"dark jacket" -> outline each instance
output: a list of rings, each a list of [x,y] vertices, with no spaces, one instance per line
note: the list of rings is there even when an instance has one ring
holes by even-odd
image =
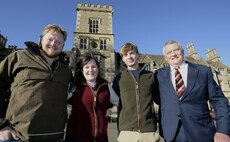
[[[133,74],[124,67],[122,71],[116,75],[116,76],[113,82],[113,88],[116,93],[120,98],[120,101],[118,109],[118,130],[121,131],[128,131],[151,132],[155,132],[157,128],[156,123],[157,123],[155,115],[153,96],[154,89],[154,76],[153,72],[148,71],[144,70],[147,65],[140,64],[141,69],[140,70],[137,81],[136,80]]]
[[[179,100],[174,88],[172,84],[170,66],[157,70],[155,74],[157,77],[155,82],[159,88],[159,93],[161,101],[160,105],[161,109],[161,119],[164,138],[168,141],[172,141],[176,134],[176,133],[180,120],[184,128],[184,132],[188,140],[192,142],[212,142],[216,131],[221,133],[228,134],[229,130],[228,124],[230,119],[227,115],[228,111],[227,104],[228,106],[228,101],[222,92],[220,87],[216,83],[213,78],[212,72],[210,68],[203,65],[194,64],[188,63],[188,67],[187,84],[185,91]],[[216,128],[212,118],[209,112],[208,102],[209,100],[216,113]]]
[[[67,63],[65,62],[64,53],[61,53],[60,57],[55,61],[53,63],[51,67],[40,53],[40,48],[37,44],[30,42],[26,42],[27,48],[24,50],[20,50],[16,51],[10,55],[3,61],[0,64],[0,104],[6,104],[0,106],[1,113],[0,115],[4,120],[7,123],[14,129],[22,141],[31,141],[35,140],[42,141],[56,140],[62,138],[65,125],[67,118],[66,100],[68,83],[72,77],[71,71]],[[5,101],[9,97],[9,103]]]
[[[107,138],[107,131],[108,121],[106,115],[107,109],[111,108],[110,101],[110,93],[107,80],[97,84],[94,90],[85,83],[81,83],[80,85],[76,86],[76,90],[73,94],[69,101],[72,105],[72,111],[68,121],[67,128],[66,137],[66,141],[75,140],[79,140],[83,142],[91,142],[95,141],[100,142]]]

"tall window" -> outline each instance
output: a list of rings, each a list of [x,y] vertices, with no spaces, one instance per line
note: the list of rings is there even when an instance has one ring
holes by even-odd
[[[89,22],[89,32],[92,33],[98,33],[99,24],[99,20],[97,19],[90,19]]]
[[[100,42],[100,49],[102,50],[106,50],[107,48],[107,44],[106,39],[101,39]]]
[[[81,38],[80,41],[80,49],[86,49],[87,45],[87,39]]]

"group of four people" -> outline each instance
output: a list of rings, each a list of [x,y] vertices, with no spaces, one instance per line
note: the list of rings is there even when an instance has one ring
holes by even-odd
[[[138,64],[139,54],[137,46],[132,43],[127,43],[122,46],[120,52],[123,63],[120,70],[113,80],[112,85],[100,76],[100,66],[96,58],[89,54],[84,55],[77,63],[77,70],[74,78],[62,51],[68,33],[58,25],[47,25],[44,30],[39,44],[31,42],[26,42],[27,49],[14,52],[0,63],[0,142],[59,142],[63,141],[63,134],[66,142],[108,142],[107,128],[108,124],[106,115],[106,111],[113,106],[118,106],[118,128],[119,134],[117,140],[119,142],[159,142],[163,137],[166,142],[230,142],[230,121],[228,101],[213,78],[212,72],[210,68],[202,65],[192,64],[184,60],[184,50],[178,41],[170,41],[165,44],[163,48],[163,54],[169,66],[158,70],[154,73],[146,70],[147,64]],[[177,94],[177,76],[174,75],[178,69],[181,74],[180,83],[183,87],[183,91],[179,97]],[[216,113],[215,124],[209,112],[208,102],[209,100]],[[160,106],[159,117],[159,127],[157,124],[157,120],[154,106],[154,102]],[[68,120],[66,102],[72,105],[72,110]],[[160,133],[156,133],[158,128]],[[67,128],[65,125],[67,121]]]

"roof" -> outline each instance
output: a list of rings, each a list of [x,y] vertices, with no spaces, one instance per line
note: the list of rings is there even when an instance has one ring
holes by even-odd
[[[197,59],[195,59],[192,57],[185,56],[185,60],[192,63],[205,65],[210,67],[215,70],[222,68],[227,68],[230,72],[230,68],[227,65],[223,64],[220,60],[216,62],[210,61],[206,61],[204,58],[200,57]],[[140,54],[139,62],[143,62],[152,63],[159,67],[163,65],[163,64],[167,64],[167,62],[165,60],[163,55],[146,54]]]

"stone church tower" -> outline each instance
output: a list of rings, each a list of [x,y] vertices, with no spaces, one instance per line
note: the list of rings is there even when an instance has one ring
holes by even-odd
[[[77,58],[81,57],[84,53],[89,53],[93,55],[97,58],[100,63],[101,72],[102,76],[110,82],[111,82],[112,79],[115,73],[116,67],[116,62],[115,57],[116,53],[114,49],[114,35],[112,29],[112,19],[113,11],[112,6],[88,4],[79,4],[78,3],[76,11],[77,10],[76,30],[74,33],[74,46],[72,50],[71,65],[73,72],[75,68],[76,70],[76,64]]]

